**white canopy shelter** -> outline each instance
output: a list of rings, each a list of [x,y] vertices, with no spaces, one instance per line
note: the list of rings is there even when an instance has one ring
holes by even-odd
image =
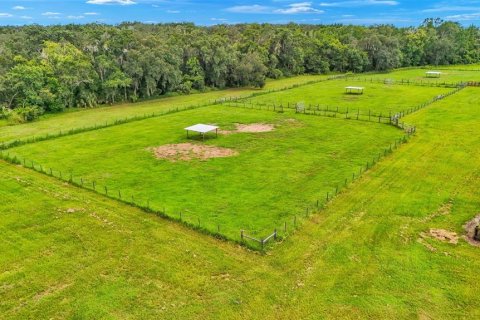
[[[189,136],[189,132],[191,131],[200,133],[202,136],[203,141],[205,138],[205,134],[209,132],[215,131],[217,137],[218,135],[218,131],[219,127],[211,125],[200,124],[197,124],[192,126],[185,128],[186,132],[187,130],[187,139]]]
[[[345,87],[346,93],[351,94],[363,94],[364,90],[364,87],[363,87],[347,86],[349,87]]]
[[[438,78],[440,77],[442,73],[439,71],[427,71],[426,73],[426,77]]]

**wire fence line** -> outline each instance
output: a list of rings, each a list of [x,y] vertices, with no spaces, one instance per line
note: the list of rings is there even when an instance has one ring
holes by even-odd
[[[427,81],[420,80],[400,79],[400,80],[385,78],[376,78],[356,77],[353,75],[345,77],[345,81],[351,81],[369,83],[376,83],[394,85],[407,85],[427,87],[434,87],[455,88],[461,86],[463,82]]]

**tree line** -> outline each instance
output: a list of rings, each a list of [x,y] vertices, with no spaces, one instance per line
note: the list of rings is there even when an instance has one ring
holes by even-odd
[[[115,26],[100,24],[47,26],[31,25],[18,27],[10,26],[0,27],[0,114],[15,121],[30,121],[44,112],[57,112],[69,108],[85,108],[125,101],[133,101],[170,94],[187,93],[230,87],[250,86],[263,88],[266,78],[277,78],[309,73],[384,71],[399,67],[476,63],[480,61],[480,29],[474,26],[464,27],[457,23],[438,19],[427,19],[418,27],[400,28],[390,25],[363,26],[343,25],[254,24],[220,25],[209,27],[196,26],[190,23],[166,24],[123,23]]]

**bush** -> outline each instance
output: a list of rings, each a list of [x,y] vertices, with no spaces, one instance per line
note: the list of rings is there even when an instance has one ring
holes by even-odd
[[[23,106],[25,107],[20,107],[16,108],[9,112],[7,117],[10,122],[15,123],[23,123],[33,121],[37,119],[44,113],[43,109],[37,106]]]

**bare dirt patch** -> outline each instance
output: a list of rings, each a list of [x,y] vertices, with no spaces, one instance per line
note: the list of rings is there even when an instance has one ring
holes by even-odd
[[[173,144],[150,148],[149,150],[153,151],[156,158],[160,159],[164,159],[172,162],[181,161],[189,161],[195,159],[206,160],[212,158],[217,158],[230,157],[238,155],[237,151],[231,149],[212,146],[188,143],[182,143],[180,144]]]
[[[429,234],[431,235],[430,236],[443,242],[447,242],[453,244],[457,244],[458,242],[459,236],[454,232],[449,231],[442,229],[430,229]]]
[[[236,124],[236,130],[237,132],[248,133],[252,133],[269,132],[274,130],[274,125],[270,124],[259,123],[255,123],[253,124]]]
[[[237,133],[256,133],[269,132],[274,130],[275,126],[272,124],[259,123],[247,124],[239,124],[237,123],[234,130],[219,130],[218,132],[225,135]]]
[[[464,226],[464,228],[467,234],[464,237],[466,241],[470,244],[474,246],[480,247],[480,241],[475,240],[474,237],[475,233],[475,229],[479,224],[480,226],[480,214],[473,219],[467,222]]]

